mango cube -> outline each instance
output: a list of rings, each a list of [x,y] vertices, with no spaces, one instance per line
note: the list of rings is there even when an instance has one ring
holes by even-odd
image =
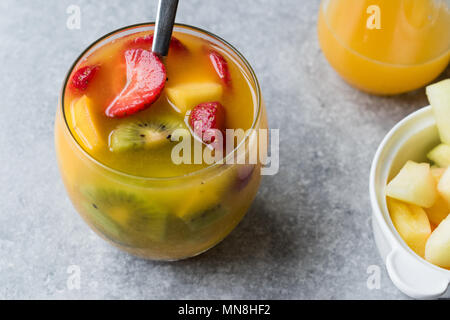
[[[395,178],[390,181],[386,188],[386,195],[392,198],[422,207],[429,208],[433,206],[437,198],[436,183],[431,173],[430,165],[426,163],[422,163],[420,164],[409,160],[400,171]],[[449,191],[449,197],[450,195],[450,189]]]
[[[71,109],[73,128],[77,137],[79,142],[86,148],[92,150],[98,147],[101,143],[101,138],[100,131],[98,127],[97,118],[95,111],[95,107],[91,99],[84,95],[77,101],[73,104]]]
[[[431,85],[426,88],[426,92],[429,101],[432,107],[435,117],[441,140],[443,143],[450,144],[450,79],[447,79]]]
[[[387,202],[392,222],[402,238],[412,250],[422,257],[424,257],[425,251],[425,247],[427,240],[431,233],[431,227],[427,215],[423,209],[417,206],[407,204],[391,198],[387,198]]]
[[[166,92],[168,97],[171,102],[180,112],[184,114],[191,109],[197,105],[204,102],[209,102],[218,101],[222,98],[223,89],[222,85],[214,82],[206,82],[204,83],[188,83],[175,86],[176,87],[166,88]]]
[[[429,238],[426,244],[425,254],[425,258],[430,262],[441,267],[446,268],[450,268],[450,215],[445,219],[439,225],[433,232]]]

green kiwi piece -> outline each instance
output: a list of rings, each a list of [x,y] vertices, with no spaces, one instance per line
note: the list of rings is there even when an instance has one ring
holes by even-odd
[[[131,150],[151,149],[171,142],[171,134],[177,129],[186,129],[185,123],[182,120],[175,117],[165,116],[167,117],[155,117],[148,121],[143,121],[127,122],[119,125],[112,133],[110,137],[110,150],[114,152],[121,152]]]
[[[85,196],[87,200],[91,215],[99,230],[103,232],[110,239],[123,245],[143,247],[150,241],[161,242],[165,240],[167,235],[168,216],[168,212],[162,207],[140,198],[136,195],[123,190],[113,189],[106,189],[91,187],[86,187],[82,192]]]
[[[191,230],[195,231],[200,230],[208,226],[213,223],[217,222],[217,221],[228,213],[228,210],[221,204],[217,204],[217,205],[198,213],[190,215],[189,218],[183,219],[187,224]]]
[[[119,225],[106,215],[101,212],[95,204],[91,203],[85,203],[84,206],[90,217],[95,229],[96,229],[108,239],[113,242],[123,246],[129,246],[129,241],[124,233],[121,229]]]

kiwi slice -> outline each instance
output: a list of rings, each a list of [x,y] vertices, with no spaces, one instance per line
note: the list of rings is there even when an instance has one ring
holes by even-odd
[[[185,123],[181,120],[175,117],[167,117],[157,117],[147,121],[142,121],[142,120],[124,123],[118,126],[112,133],[110,137],[110,150],[114,152],[119,152],[133,150],[149,149],[161,146],[171,142],[171,134],[177,129],[186,129]]]
[[[103,214],[94,203],[85,203],[84,206],[95,228],[107,238],[111,241],[124,246],[129,246],[128,242],[125,235],[118,224],[107,215]]]
[[[161,242],[166,240],[168,219],[169,213],[161,206],[154,204],[140,198],[136,195],[122,190],[87,187],[82,192],[85,196],[87,200],[86,204],[97,228],[110,239],[120,244],[136,247],[145,247],[149,241],[155,242]]]
[[[183,219],[187,224],[191,230],[195,231],[200,230],[208,226],[213,223],[217,222],[217,221],[228,213],[228,211],[222,204],[219,204],[201,212],[196,213],[183,218]]]

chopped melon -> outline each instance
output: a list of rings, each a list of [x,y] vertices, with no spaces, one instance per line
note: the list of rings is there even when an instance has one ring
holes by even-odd
[[[95,112],[95,107],[91,99],[84,95],[77,101],[73,104],[71,109],[73,129],[79,141],[82,145],[88,149],[92,150],[98,147],[102,143],[100,131],[98,127],[97,116]]]
[[[430,160],[434,162],[437,166],[444,168],[448,167],[450,164],[450,146],[445,144],[440,144],[429,152],[427,156]]]
[[[446,169],[444,168],[435,167],[431,167],[431,173],[436,182],[436,184],[438,184],[440,180]]]
[[[429,238],[426,244],[425,254],[425,258],[430,262],[441,267],[446,268],[450,268],[450,215],[445,219],[439,225],[433,232]]]
[[[450,168],[447,168],[443,175],[442,176],[438,184],[437,189],[440,195],[450,204]]]
[[[392,221],[396,229],[402,238],[412,250],[422,257],[424,256],[426,242],[431,232],[431,227],[427,216],[424,210],[417,206],[407,204],[391,198],[387,198],[388,207]]]
[[[439,194],[435,203],[432,207],[425,209],[431,223],[435,226],[439,225],[442,220],[446,218],[450,211],[450,207],[446,200]],[[446,169],[442,168],[432,167],[431,169],[431,173],[435,180],[437,185],[439,182]]]
[[[450,212],[449,206],[446,200],[440,196],[439,195],[434,205],[430,208],[426,208],[425,210],[431,223],[435,226],[439,225],[443,219],[444,220],[447,217]]]
[[[214,82],[208,82],[204,83],[190,83],[178,85],[170,88],[166,88],[167,95],[169,99],[172,103],[178,110],[180,112],[184,114],[191,109],[197,105],[204,102],[209,102],[218,101],[221,99],[223,90],[222,85]]]
[[[447,79],[431,85],[426,88],[426,92],[434,113],[442,143],[450,144],[450,79]]]
[[[399,200],[422,207],[429,208],[433,206],[437,198],[436,183],[431,173],[430,165],[426,163],[422,163],[420,164],[409,160],[400,171],[395,178],[390,181],[386,188],[386,195],[392,198]]]

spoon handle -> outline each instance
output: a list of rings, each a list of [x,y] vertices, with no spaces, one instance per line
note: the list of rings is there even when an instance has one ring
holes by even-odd
[[[178,0],[159,0],[158,9],[156,20],[155,31],[152,48],[152,51],[162,57],[166,56],[168,53],[171,38],[178,4]]]

